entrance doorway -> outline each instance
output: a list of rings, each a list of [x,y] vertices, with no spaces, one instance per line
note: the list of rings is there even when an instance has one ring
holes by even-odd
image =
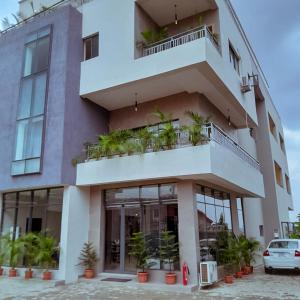
[[[161,264],[158,251],[160,243],[160,233],[164,230],[170,231],[175,234],[178,241],[178,218],[176,184],[165,184],[161,185],[157,185],[118,189],[109,190],[105,191],[106,220],[105,239],[105,272],[128,273],[136,273],[136,259],[130,255],[130,240],[134,233],[143,232],[147,240],[149,240],[149,246],[155,262],[155,269],[161,269]]]
[[[140,207],[127,207],[123,205],[122,207],[113,209],[106,209],[106,218],[107,222],[106,227],[106,267],[107,271],[115,272],[128,273],[134,273],[136,270],[136,263],[133,257],[129,255],[130,249],[130,239],[133,233],[141,231],[140,224]]]

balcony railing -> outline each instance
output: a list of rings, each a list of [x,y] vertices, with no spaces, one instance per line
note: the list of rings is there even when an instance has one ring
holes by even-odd
[[[143,47],[143,56],[148,56],[154,54],[173,48],[193,41],[196,40],[207,37],[220,53],[220,49],[219,44],[217,40],[214,36],[209,30],[206,26],[202,26],[184,32],[173,36],[162,40],[156,43],[151,44]]]
[[[260,165],[258,161],[253,157],[235,141],[229,136],[221,129],[214,124],[209,122],[203,129],[202,133],[204,137],[203,143],[210,142],[208,141],[213,141],[225,147],[235,153],[239,157],[258,170],[260,170]],[[190,142],[188,133],[183,131],[178,128],[177,131],[177,139],[176,143],[173,148],[179,148],[191,146],[191,142]],[[91,160],[91,159],[95,158],[95,153],[100,152],[100,145],[89,145],[86,150],[85,161]],[[146,153],[153,152],[157,151],[154,146],[150,146],[146,149]],[[136,142],[139,143],[139,141],[137,138]]]

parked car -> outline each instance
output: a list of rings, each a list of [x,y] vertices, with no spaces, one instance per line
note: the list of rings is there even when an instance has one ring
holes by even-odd
[[[279,269],[289,269],[300,270],[300,239],[275,239],[277,240],[272,240],[267,248],[263,253],[265,272],[269,274],[272,270]]]

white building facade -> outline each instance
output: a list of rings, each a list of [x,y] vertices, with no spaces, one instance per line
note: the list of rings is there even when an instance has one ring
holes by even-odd
[[[32,158],[12,159],[0,152],[8,166],[0,191],[2,200],[1,233],[13,232],[14,236],[30,231],[35,226],[41,230],[50,227],[60,242],[60,256],[56,278],[69,282],[76,281],[82,270],[78,265],[78,257],[84,243],[92,241],[100,258],[97,264],[97,272],[136,273],[135,263],[129,254],[129,241],[132,233],[142,231],[151,237],[154,251],[159,248],[159,238],[162,230],[172,231],[179,243],[178,277],[182,262],[189,264],[190,282],[196,285],[198,281],[199,263],[205,259],[201,250],[206,241],[214,238],[223,225],[237,235],[242,234],[259,240],[263,246],[273,238],[285,234],[281,224],[289,221],[289,212],[293,207],[281,120],[272,102],[263,74],[230,2],[226,0],[113,0],[63,1],[57,5],[55,0],[22,0],[20,4],[20,11],[27,20],[16,28],[1,33],[0,40],[6,46],[20,30],[27,30],[25,37],[47,26],[51,26],[48,83],[46,93],[44,130],[40,157],[43,167],[26,173],[26,165]],[[97,142],[97,135],[117,130],[136,129],[148,126],[157,130],[164,125],[152,114],[157,108],[164,113],[172,115],[172,124],[177,127],[191,123],[185,112],[191,111],[209,119],[204,131],[208,142],[195,146],[190,145],[183,135],[178,134],[177,144],[171,148],[139,154],[116,156],[94,160],[89,154],[74,167],[70,161],[83,150],[85,142]],[[163,281],[164,267],[158,258],[151,272],[151,281]],[[140,32],[160,33],[166,27],[169,36],[146,43]],[[36,212],[34,204],[46,199],[47,204],[44,214]],[[25,170],[14,173],[16,163],[25,162]],[[15,117],[0,126],[16,126]],[[18,134],[12,143],[12,153],[20,140]],[[58,36],[59,26],[64,26],[65,36]],[[58,25],[58,20],[69,20],[67,25]],[[20,88],[21,94],[24,82],[28,77],[22,76]],[[16,112],[21,101],[16,94]],[[62,92],[60,96],[55,89],[59,84]],[[21,204],[31,200],[26,209]],[[37,44],[43,39],[37,33]],[[60,219],[52,224],[51,218]],[[66,63],[64,70],[58,68]],[[52,143],[54,139],[62,144]],[[30,42],[23,43],[27,48]]]

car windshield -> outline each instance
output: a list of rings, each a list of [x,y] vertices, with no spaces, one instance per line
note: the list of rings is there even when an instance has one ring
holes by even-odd
[[[274,241],[273,243],[272,241],[269,247],[269,248],[276,249],[298,249],[298,242],[296,241]]]

